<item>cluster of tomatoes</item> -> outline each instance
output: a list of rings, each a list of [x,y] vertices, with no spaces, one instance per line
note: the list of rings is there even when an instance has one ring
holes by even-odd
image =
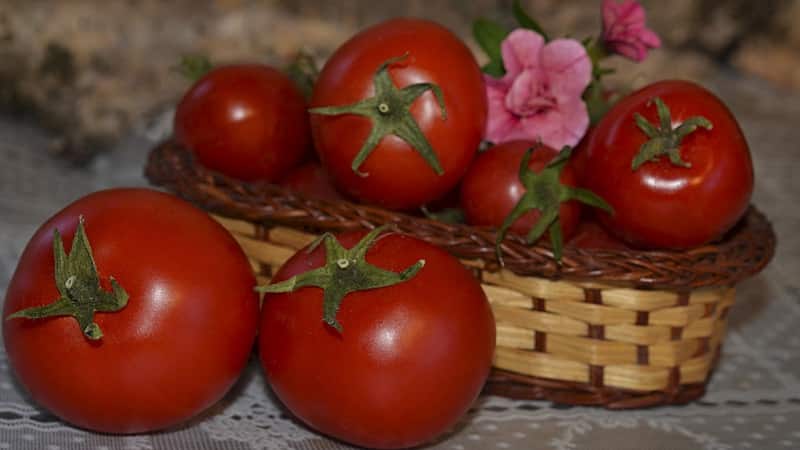
[[[264,66],[230,66],[214,69],[192,87],[178,106],[174,136],[206,166],[239,179],[271,181],[310,196],[335,201],[350,200],[413,213],[421,208],[457,207],[470,225],[508,228],[515,233],[530,233],[536,223],[574,245],[612,248],[685,249],[713,241],[733,226],[746,210],[753,187],[753,171],[747,144],[733,116],[719,99],[699,85],[684,81],[659,81],[621,99],[587,134],[547,188],[538,180],[538,190],[560,191],[563,196],[519,204],[526,190],[520,166],[527,150],[534,150],[528,161],[531,172],[542,172],[564,149],[550,149],[534,141],[506,142],[479,152],[488,114],[482,74],[472,54],[456,36],[437,24],[421,20],[400,19],[386,22],[358,33],[331,56],[314,83],[309,102],[284,74]],[[601,208],[594,214],[581,214],[581,202]],[[544,234],[537,228],[530,241]]]
[[[257,288],[265,295],[261,312],[249,263],[234,239],[205,213],[171,195],[143,189],[117,189],[88,195],[59,212],[39,229],[26,248],[6,294],[3,334],[11,366],[34,400],[68,422],[93,430],[117,433],[147,432],[177,425],[202,412],[226,394],[244,368],[257,337],[260,360],[273,391],[295,416],[322,433],[365,447],[394,448],[424,444],[452,427],[476,398],[491,366],[496,329],[490,306],[476,279],[451,254],[413,237],[382,231],[325,236],[294,256],[274,275],[271,286]],[[733,116],[715,96],[693,83],[673,81],[652,84],[618,101],[575,150],[548,148],[537,142],[509,141],[478,153],[487,119],[487,106],[481,71],[467,47],[447,29],[425,20],[395,19],[362,31],[337,50],[317,77],[309,103],[292,81],[275,69],[257,64],[215,68],[194,84],[177,106],[174,137],[208,167],[242,180],[274,182],[329,201],[348,199],[406,211],[454,200],[470,224],[525,234],[533,241],[548,231],[557,251],[562,238],[586,247],[689,248],[719,237],[743,215],[754,183],[749,151]],[[597,207],[599,223],[581,221],[580,202]],[[320,162],[309,157],[313,147]]]

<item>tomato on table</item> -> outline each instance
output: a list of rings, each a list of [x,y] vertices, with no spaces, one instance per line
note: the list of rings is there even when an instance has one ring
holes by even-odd
[[[296,291],[288,293],[268,293],[264,299],[259,341],[260,356],[269,385],[287,408],[311,428],[349,443],[370,448],[403,448],[424,444],[449,429],[468,409],[478,395],[489,372],[495,344],[495,326],[492,311],[478,281],[459,261],[443,250],[414,237],[393,233],[378,237],[379,229],[368,234],[354,233],[326,237],[313,251],[300,250],[276,273],[272,292]],[[320,290],[320,282],[327,282],[329,287]]]
[[[288,170],[300,163],[309,154],[311,140],[305,99],[295,84],[284,74],[269,66],[253,64],[216,67],[198,80],[188,91],[177,106],[174,122],[174,132],[176,140],[194,153],[201,164],[229,176],[248,181],[257,180],[276,181]]]
[[[325,64],[316,83],[312,97],[311,122],[315,148],[340,189],[355,198],[391,209],[413,209],[444,195],[457,184],[478,149],[486,125],[487,103],[481,72],[471,52],[452,32],[433,22],[417,19],[394,19],[376,25],[359,33],[342,45]]]
[[[655,83],[629,95],[615,104],[597,126],[586,149],[584,170],[581,183],[608,201],[614,207],[615,215],[599,213],[599,218],[608,231],[636,247],[680,249],[698,246],[720,237],[738,221],[747,209],[753,188],[753,170],[748,144],[735,118],[721,100],[704,88],[691,82],[669,80]]]
[[[255,339],[258,309],[254,278],[245,255],[227,231],[204,212],[171,195],[144,189],[116,189],[93,193],[72,203],[41,226],[25,248],[7,290],[3,312],[3,337],[10,365],[19,382],[30,394],[34,401],[64,420],[79,427],[106,433],[137,433],[164,429],[184,422],[219,401],[237,379],[246,364]]]

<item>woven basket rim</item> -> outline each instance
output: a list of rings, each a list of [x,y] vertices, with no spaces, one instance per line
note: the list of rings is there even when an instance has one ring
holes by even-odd
[[[442,247],[459,258],[481,260],[486,269],[499,270],[494,247],[495,229],[461,224],[451,224],[366,205],[309,198],[276,185],[263,182],[242,182],[206,168],[196,162],[192,154],[172,140],[165,140],[151,149],[144,173],[151,183],[161,186],[213,213],[266,225],[282,225],[319,232],[327,231],[336,232],[358,230],[389,224],[399,231],[409,233]],[[761,271],[774,255],[776,240],[771,224],[763,214],[751,205],[745,217],[720,241],[684,251],[607,249],[581,249],[565,245],[561,264],[556,263],[548,244],[527,245],[523,237],[509,233],[501,247],[505,268],[517,275],[621,285],[642,289],[687,290],[713,286],[732,285]]]

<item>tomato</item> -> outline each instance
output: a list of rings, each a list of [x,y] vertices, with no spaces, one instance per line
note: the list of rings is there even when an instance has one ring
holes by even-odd
[[[614,237],[605,230],[596,220],[589,219],[587,220],[581,220],[576,228],[575,232],[571,239],[566,243],[569,246],[582,249],[587,249],[626,250],[630,249],[624,242]]]
[[[539,173],[559,152],[531,141],[512,141],[496,145],[478,155],[462,181],[460,199],[468,224],[483,226],[500,227],[523,196],[526,190],[519,178],[519,169],[527,149],[535,148],[527,168]],[[560,204],[558,209],[562,234],[566,240],[573,234],[579,220],[581,208],[577,201],[573,200]],[[531,210],[513,222],[510,229],[517,234],[527,234],[541,216],[541,210]],[[568,186],[577,186],[577,180],[572,165],[566,164],[559,178],[561,183]]]
[[[295,168],[282,178],[279,185],[312,198],[333,201],[340,201],[346,199],[336,189],[326,170],[319,163],[312,161]]]
[[[375,119],[354,113],[335,112],[325,116],[312,108],[311,123],[315,147],[340,190],[363,201],[392,209],[412,209],[442,196],[455,186],[465,172],[481,141],[486,124],[487,102],[481,72],[471,52],[452,32],[433,22],[417,19],[393,19],[364,30],[342,45],[331,57],[323,68],[314,89],[311,102],[313,107],[339,107],[372,100],[376,101],[365,114],[371,114]],[[384,96],[376,96],[376,80],[383,64],[388,64],[384,70],[393,91],[412,89],[411,84],[432,83],[440,88],[446,114],[444,119],[434,86],[428,85],[402,101],[395,99],[381,103]],[[366,159],[354,169],[354,160],[368,145],[371,130],[379,130],[378,121],[387,127],[394,126],[401,119],[406,120],[407,126],[378,140]],[[433,148],[428,160],[424,155],[425,145],[411,145],[398,135],[411,135],[420,138]],[[420,133],[412,132],[417,125]]]
[[[229,176],[248,181],[255,180],[275,181],[289,169],[301,162],[310,151],[310,134],[305,99],[299,90],[287,76],[268,66],[252,64],[225,66],[213,69],[194,84],[178,104],[174,121],[175,139],[194,153],[201,164]]]
[[[608,201],[616,211],[615,215],[599,214],[603,225],[616,236],[637,247],[682,249],[700,245],[720,237],[736,223],[746,210],[753,188],[753,170],[748,145],[733,115],[717,97],[702,87],[688,81],[662,81],[648,86],[620,100],[598,124],[586,149],[586,167],[581,183]],[[670,151],[659,155],[653,154],[660,147]],[[655,137],[650,140],[645,130]],[[681,140],[677,130],[684,134]],[[697,126],[693,131],[688,125]]]
[[[258,319],[257,297],[253,290],[255,281],[245,255],[227,231],[204,212],[171,195],[144,189],[116,189],[93,193],[72,203],[43,224],[31,239],[21,257],[5,296],[3,334],[10,367],[34,401],[64,420],[79,427],[107,433],[137,433],[163,429],[184,422],[220,400],[237,379],[246,364],[255,338]],[[84,250],[82,234],[75,232],[82,217],[103,292],[125,302],[116,305],[116,310],[100,309],[87,319],[94,322],[89,328],[69,316],[41,318],[8,318],[28,308],[55,304],[65,289],[81,301],[90,297],[81,295],[84,278],[71,261],[66,272],[59,271],[54,261],[54,233],[57,229],[72,260]],[[118,297],[120,287],[127,295]]]
[[[268,381],[278,398],[299,418],[314,429],[352,444],[372,448],[405,448],[428,442],[454,425],[477,397],[490,370],[495,342],[495,326],[492,312],[478,281],[458,260],[441,249],[411,236],[392,233],[382,236],[367,249],[366,262],[397,275],[423,259],[425,265],[410,278],[390,286],[349,293],[343,298],[333,326],[323,322],[323,292],[317,287],[304,287],[291,293],[269,294],[265,297],[259,339],[260,356]],[[326,260],[327,250],[321,246],[310,253],[303,249],[288,260],[275,276],[274,281],[281,281],[320,268]],[[346,248],[353,248],[364,233],[348,233],[335,238]]]

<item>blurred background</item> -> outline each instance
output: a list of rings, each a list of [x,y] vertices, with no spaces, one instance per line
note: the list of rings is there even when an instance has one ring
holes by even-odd
[[[407,1],[365,0],[324,1],[254,0],[0,0],[0,114],[40,126],[48,131],[48,152],[76,164],[87,164],[95,154],[114,148],[121,138],[161,119],[189,85],[174,69],[182,54],[205,54],[215,63],[255,60],[284,66],[300,48],[311,52],[321,61],[358,29],[392,16],[407,15],[436,19],[463,37],[480,54],[470,35],[471,21],[481,16],[512,26],[511,0],[415,0]],[[650,0],[644,2],[649,26],[661,36],[665,47],[652,53],[642,65],[612,57],[617,73],[607,80],[613,85],[632,88],[653,80],[672,77],[687,78],[708,84],[722,76],[763,80],[767,89],[776,92],[800,92],[800,26],[800,0]],[[600,0],[529,0],[522,3],[551,35],[582,38],[600,33]]]

